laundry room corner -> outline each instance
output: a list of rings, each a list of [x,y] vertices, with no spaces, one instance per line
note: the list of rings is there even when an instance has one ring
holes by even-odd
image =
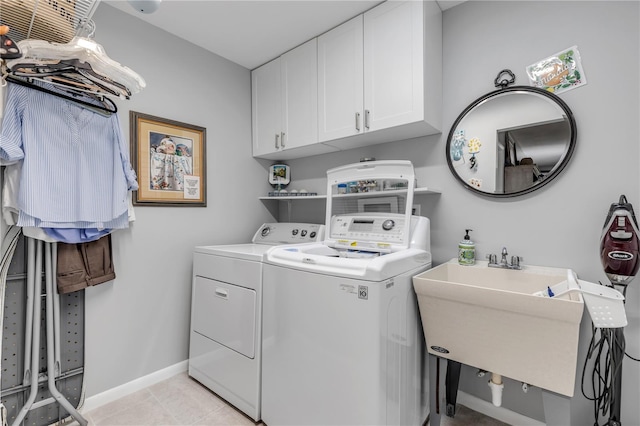
[[[176,207],[134,206],[136,220],[129,229],[113,236],[114,261],[117,278],[110,284],[86,290],[86,370],[87,398],[183,361],[188,357],[191,292],[192,248],[197,245],[229,242],[239,237],[250,238],[251,229],[273,218],[266,209],[256,208],[256,200],[267,188],[264,169],[251,157],[250,94],[250,71],[103,3],[93,16],[96,26],[96,36],[111,57],[137,71],[146,79],[148,88],[128,101],[118,102],[123,133],[129,135],[129,111],[136,111],[206,128],[206,148],[207,194],[206,207]]]
[[[640,229],[634,210],[640,211],[640,0],[342,0],[209,0],[0,0],[0,151],[2,278],[3,355],[0,423],[18,425],[75,421],[82,426],[110,424],[355,425],[416,425],[640,426],[640,281]],[[105,237],[90,259],[84,243],[98,234]],[[7,13],[15,8],[28,15],[39,32]],[[50,43],[59,27],[69,31],[68,44]],[[84,241],[75,246],[55,237],[67,231]],[[101,261],[100,277],[91,277],[92,260]],[[81,3],[88,3],[89,16],[79,17]],[[74,262],[57,254],[75,250]],[[37,9],[54,13],[36,20]]]

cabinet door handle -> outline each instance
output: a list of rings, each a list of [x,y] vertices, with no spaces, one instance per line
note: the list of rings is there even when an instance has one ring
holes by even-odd
[[[276,133],[275,136],[275,149],[279,149],[279,139],[280,135]]]
[[[281,143],[281,147],[284,148],[285,148],[285,133],[283,132],[281,132],[281,137],[280,139]]]
[[[369,130],[369,120],[370,112],[369,110],[365,110],[364,123],[364,125],[365,129]]]
[[[360,114],[361,113],[357,112],[355,114],[355,127],[358,132],[360,132]]]

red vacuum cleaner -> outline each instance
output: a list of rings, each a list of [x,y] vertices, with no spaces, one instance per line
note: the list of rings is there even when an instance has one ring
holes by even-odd
[[[626,286],[636,275],[640,266],[639,250],[640,246],[638,224],[631,204],[627,202],[626,197],[621,194],[619,202],[611,205],[604,227],[600,245],[601,261],[605,272],[612,284]]]
[[[601,416],[607,419],[605,426],[621,426],[621,399],[622,365],[625,355],[624,327],[606,329],[593,327],[593,333],[582,378],[583,395],[594,402],[595,426],[599,425],[598,421]],[[600,247],[601,263],[610,282],[609,287],[622,286],[622,295],[626,296],[627,285],[634,279],[640,267],[640,243],[638,225],[631,203],[627,202],[625,195],[621,195],[618,203],[611,204],[602,233]],[[594,357],[594,366],[592,374],[593,397],[587,396],[584,391],[584,383],[587,360]]]

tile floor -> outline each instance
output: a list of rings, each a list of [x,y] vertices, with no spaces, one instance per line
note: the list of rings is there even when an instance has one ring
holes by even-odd
[[[191,425],[214,426],[254,426],[254,422],[196,381],[190,378],[185,372],[83,414],[91,426],[141,425]],[[443,416],[440,426],[502,426],[506,424],[473,411],[458,404],[456,416],[453,420]]]

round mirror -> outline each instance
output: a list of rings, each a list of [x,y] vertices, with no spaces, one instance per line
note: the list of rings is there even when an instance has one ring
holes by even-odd
[[[567,164],[575,147],[576,135],[576,126],[571,110],[559,97],[545,90],[527,86],[516,86],[500,89],[482,96],[466,108],[451,127],[446,147],[446,154],[449,167],[456,178],[472,191],[494,197],[510,197],[525,194],[541,187],[556,177]]]

